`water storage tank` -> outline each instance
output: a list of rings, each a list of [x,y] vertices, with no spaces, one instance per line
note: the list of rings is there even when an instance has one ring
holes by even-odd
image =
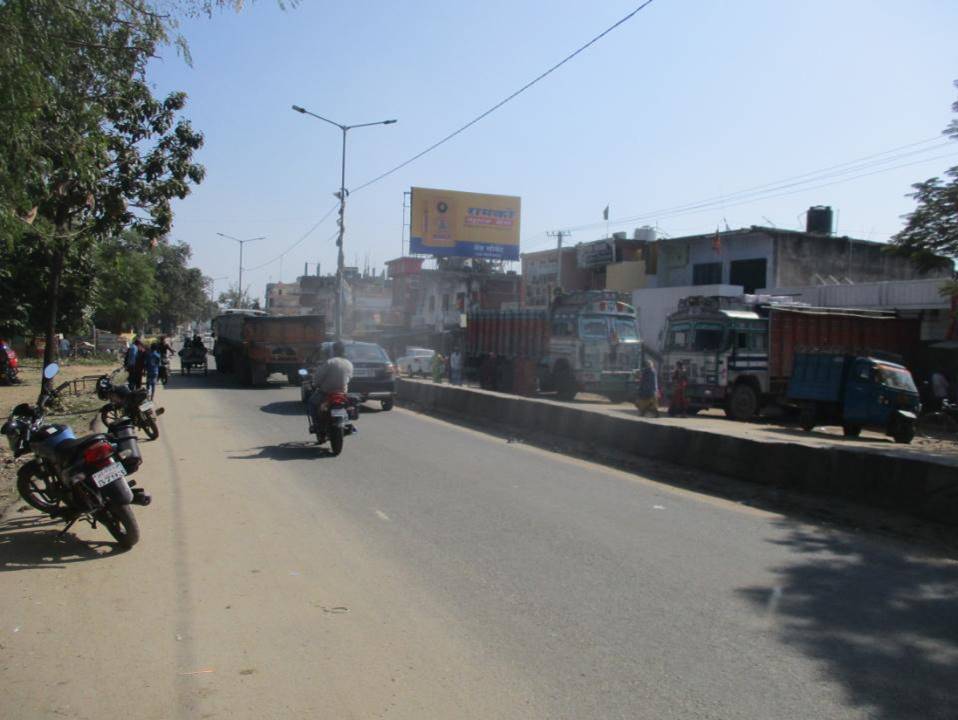
[[[656,231],[654,227],[648,226],[643,226],[634,230],[634,239],[637,240],[649,242],[654,242],[656,239]]]
[[[832,223],[833,215],[832,208],[828,206],[813,206],[808,209],[807,213],[806,232],[828,235],[832,234]]]

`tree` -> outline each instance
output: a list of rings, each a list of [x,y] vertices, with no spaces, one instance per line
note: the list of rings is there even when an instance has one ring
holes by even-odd
[[[196,268],[188,268],[187,263],[191,256],[191,248],[186,243],[170,243],[165,239],[156,247],[156,279],[159,293],[154,311],[151,315],[152,322],[160,327],[164,333],[170,334],[175,331],[177,325],[187,320],[204,320],[209,312],[209,302],[206,289],[209,280]]]
[[[153,97],[146,79],[146,66],[158,46],[168,41],[171,22],[144,0],[9,0],[0,7],[0,120],[4,129],[0,143],[0,232],[13,239],[8,248],[46,257],[38,266],[50,268],[45,280],[47,349],[44,362],[51,361],[67,262],[77,257],[89,263],[97,241],[133,227],[149,242],[168,232],[172,221],[170,200],[187,196],[191,184],[201,183],[205,170],[192,162],[192,153],[202,145],[202,136],[176,115],[185,106],[185,94],[175,92],[160,100]]]
[[[917,208],[906,217],[906,226],[892,240],[891,252],[909,257],[923,270],[944,267],[954,268],[953,260],[958,258],[958,166],[954,166],[945,171],[945,178],[934,177],[913,185],[914,192],[909,195],[917,201]],[[958,119],[953,119],[942,133],[958,141]],[[958,100],[951,107],[958,114]],[[958,89],[958,81],[954,83]]]
[[[218,296],[218,304],[228,309],[247,308],[251,307],[251,301],[247,289],[240,294],[237,285],[230,285],[229,289]]]
[[[153,254],[142,250],[142,241],[133,231],[127,231],[119,237],[103,241],[99,245],[97,255],[97,278],[93,318],[97,326],[118,333],[144,328],[145,323],[157,305],[159,290],[156,278],[156,262]]]

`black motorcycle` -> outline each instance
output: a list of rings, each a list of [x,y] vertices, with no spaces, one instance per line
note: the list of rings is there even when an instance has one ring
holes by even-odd
[[[58,397],[69,382],[53,388],[52,381],[60,367],[54,362],[44,369],[44,384],[36,405],[22,403],[15,408],[0,430],[6,436],[15,458],[31,452],[35,457],[20,468],[17,480],[18,493],[31,506],[53,517],[65,520],[67,524],[60,534],[64,534],[79,520],[86,520],[94,528],[101,522],[122,547],[128,549],[138,542],[140,533],[131,505],[149,505],[151,497],[126,477],[140,468],[141,458],[133,428],[127,423],[115,423],[107,434],[94,434],[78,439],[68,425],[46,423],[44,419],[46,406]]]
[[[123,369],[119,368],[111,373],[100,377],[97,382],[96,391],[98,397],[108,402],[100,408],[101,421],[108,427],[124,418],[131,420],[134,426],[143,430],[150,441],[159,438],[157,418],[164,413],[164,408],[156,408],[154,402],[150,400],[146,388],[130,389],[127,385],[114,383],[114,376]]]
[[[337,456],[341,453],[345,436],[355,434],[358,430],[352,421],[358,420],[358,407],[360,403],[360,396],[338,392],[326,393],[322,403],[317,407],[315,416],[309,416],[309,408],[307,404],[307,412],[309,423],[309,431],[315,434],[318,444],[329,442],[332,456]],[[312,387],[308,384],[308,372],[304,369],[300,369],[299,374],[308,390]]]

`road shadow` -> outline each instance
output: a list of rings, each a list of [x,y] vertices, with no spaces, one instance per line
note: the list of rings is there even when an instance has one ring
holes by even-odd
[[[780,521],[778,525],[787,529],[787,537],[770,541],[787,546],[799,560],[773,570],[779,579],[772,587],[746,587],[738,591],[788,647],[799,649],[818,663],[823,676],[842,685],[850,702],[874,719],[924,718],[930,720],[954,720],[958,715],[958,582],[958,562],[929,558],[847,534]]]
[[[124,552],[116,542],[80,539],[71,531],[61,537],[63,523],[29,510],[23,514],[0,522],[0,571],[6,572],[10,571],[44,569],[62,569],[68,564],[102,559]]]
[[[274,445],[262,446],[249,449],[247,455],[230,455],[227,459],[246,460],[257,460],[264,459],[284,461],[293,460],[310,460],[320,458],[335,457],[326,447],[317,445],[314,441],[295,441]]]
[[[252,386],[243,384],[235,374],[226,374],[210,369],[209,374],[205,375],[192,373],[188,375],[181,375],[178,370],[172,373],[168,384],[158,389],[157,398],[161,400],[161,393],[167,391],[187,390],[200,388],[209,389],[237,389],[249,391],[258,391],[271,390],[290,386],[285,377],[274,373],[265,385]]]
[[[288,416],[306,416],[306,408],[304,404],[298,400],[289,400],[287,401],[277,401],[266,404],[260,407],[260,411],[265,413]]]
[[[768,427],[768,431],[774,433],[787,436],[808,439],[812,438],[817,439],[825,439],[836,443],[840,443],[844,441],[875,444],[880,446],[887,445],[895,446],[897,444],[890,438],[879,438],[868,436],[861,436],[853,438],[846,438],[840,435],[825,432],[817,430],[805,431],[799,428],[779,427]]]

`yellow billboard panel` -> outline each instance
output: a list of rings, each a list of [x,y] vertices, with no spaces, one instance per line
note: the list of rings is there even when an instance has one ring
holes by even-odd
[[[446,190],[413,187],[411,194],[411,215],[410,252],[438,256],[474,257],[490,259],[519,260],[520,198],[514,196],[492,195]]]

